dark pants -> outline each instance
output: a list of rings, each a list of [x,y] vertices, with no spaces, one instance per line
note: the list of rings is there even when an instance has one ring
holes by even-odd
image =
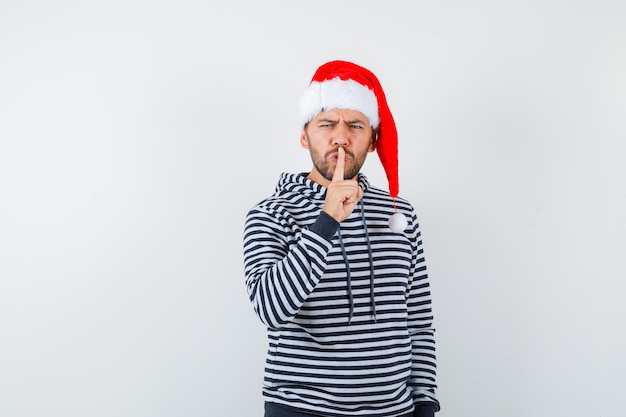
[[[325,417],[324,415],[312,414],[300,412],[284,406],[277,404],[273,403],[265,402],[265,412],[264,417]],[[411,413],[398,417],[412,417]]]

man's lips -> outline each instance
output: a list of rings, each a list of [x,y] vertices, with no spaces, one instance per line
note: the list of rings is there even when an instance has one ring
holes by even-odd
[[[327,159],[329,159],[333,161],[337,161],[338,157],[338,152],[336,151],[332,151],[327,154]],[[347,160],[353,159],[353,155],[345,151],[345,161],[349,161]]]

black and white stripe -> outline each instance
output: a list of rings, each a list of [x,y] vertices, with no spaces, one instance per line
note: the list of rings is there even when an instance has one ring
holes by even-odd
[[[267,401],[288,405],[301,410],[335,416],[398,416],[411,411],[414,402],[429,402],[437,404],[435,347],[430,292],[419,227],[414,209],[406,200],[396,199],[397,211],[407,216],[409,224],[404,234],[393,233],[388,226],[388,219],[394,212],[394,204],[388,193],[370,186],[363,175],[359,181],[364,190],[365,226],[360,213],[355,212],[339,226],[351,274],[351,287],[354,305],[352,321],[348,323],[349,306],[345,261],[336,233],[331,242],[311,229],[318,218],[323,205],[326,189],[300,174],[282,174],[274,195],[255,206],[247,215],[244,233],[244,268],[247,288],[255,311],[268,329],[269,350],[267,356],[263,392]],[[372,306],[370,261],[374,270],[375,321]],[[371,257],[368,250],[365,227],[368,229]]]

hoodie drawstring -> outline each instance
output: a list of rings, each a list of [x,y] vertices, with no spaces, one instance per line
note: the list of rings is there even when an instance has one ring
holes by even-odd
[[[360,204],[361,208],[361,216],[363,224],[365,230],[366,242],[368,249],[370,268],[370,294],[372,306],[372,311],[374,322],[377,323],[376,314],[376,306],[374,288],[375,288],[374,281],[374,276],[373,255],[366,221],[363,202],[361,198]],[[339,228],[338,233],[338,237],[346,268],[347,282],[347,290],[349,302],[349,311],[348,324],[350,324],[353,316],[354,305],[351,278],[351,272],[343,239]]]
[[[373,257],[371,245],[365,216],[364,207],[363,203],[361,198],[360,202],[361,208],[361,216],[365,230],[366,240],[368,251],[370,267],[370,295],[371,299],[372,307],[373,318],[375,323],[377,322],[376,317],[376,305],[374,289],[374,274]]]
[[[353,314],[354,304],[352,291],[351,278],[351,273],[349,264],[347,256],[340,229],[338,229],[338,236],[343,257],[346,268],[347,280],[347,288],[349,303],[349,312],[348,323],[350,325]]]

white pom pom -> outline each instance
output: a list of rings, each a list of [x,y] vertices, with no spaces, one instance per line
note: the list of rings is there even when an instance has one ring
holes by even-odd
[[[392,231],[396,233],[402,233],[406,228],[408,224],[406,217],[403,214],[395,212],[390,218],[389,221],[389,226]]]

